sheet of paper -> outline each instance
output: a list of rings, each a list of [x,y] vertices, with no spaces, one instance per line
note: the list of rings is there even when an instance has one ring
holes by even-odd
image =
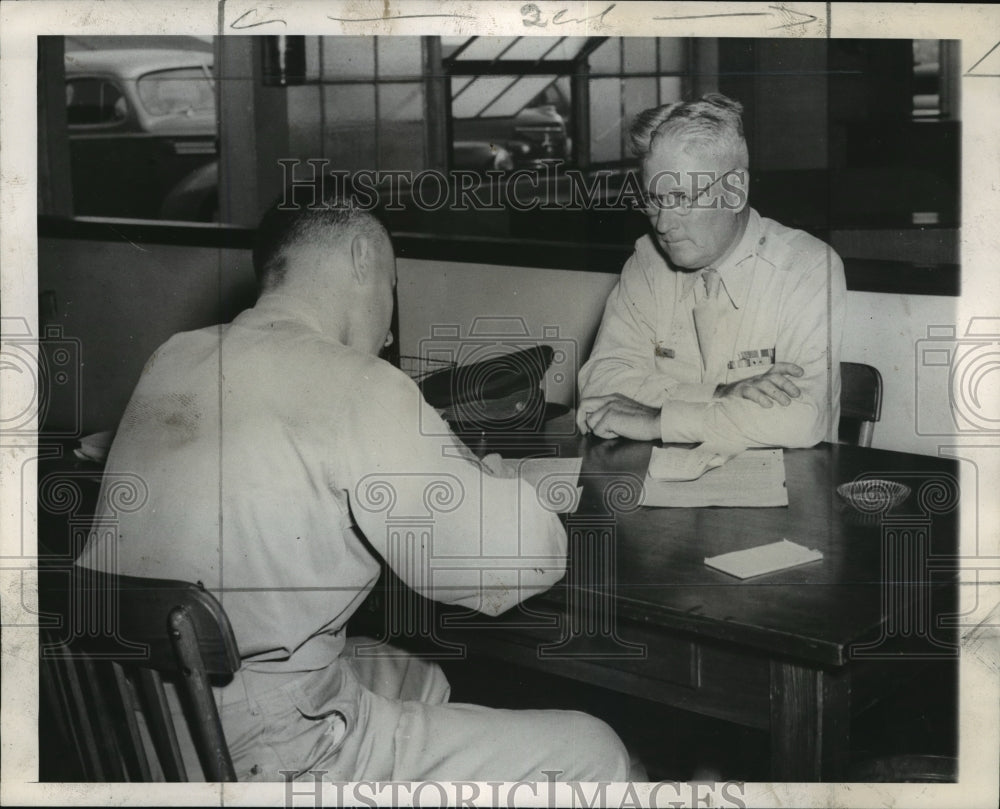
[[[704,559],[705,564],[737,578],[744,579],[797,566],[822,559],[823,553],[784,539],[776,542],[738,551],[731,552]]]
[[[741,452],[721,466],[707,471],[697,480],[676,482],[656,481],[647,474],[644,482],[643,505],[661,507],[695,507],[718,506],[741,507],[772,507],[788,505],[782,449],[754,449]]]
[[[557,513],[574,513],[578,507],[582,489],[577,485],[582,464],[582,458],[547,458],[531,458],[518,461],[520,476],[535,486],[542,504],[547,508]]]

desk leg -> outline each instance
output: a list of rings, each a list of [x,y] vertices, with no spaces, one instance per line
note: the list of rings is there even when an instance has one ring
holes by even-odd
[[[829,672],[780,661],[772,661],[770,693],[771,713],[771,767],[773,780],[784,782],[840,781],[846,770],[849,747],[850,701],[850,680],[848,671]]]

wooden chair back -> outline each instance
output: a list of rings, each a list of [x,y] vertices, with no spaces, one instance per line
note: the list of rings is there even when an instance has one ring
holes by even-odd
[[[139,714],[143,715],[161,773],[169,781],[189,781],[164,686],[164,677],[173,680],[184,704],[185,717],[206,778],[210,781],[236,781],[236,777],[213,694],[213,678],[224,683],[240,668],[240,657],[232,629],[220,602],[200,586],[180,581],[119,576],[78,567],[42,572],[40,583],[40,607],[47,624],[42,632],[41,661],[42,688],[52,719],[78,754],[83,775],[90,781],[151,781],[155,776],[139,726]]]

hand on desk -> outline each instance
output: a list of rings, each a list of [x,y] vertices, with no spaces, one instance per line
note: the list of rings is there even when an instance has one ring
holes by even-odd
[[[604,438],[623,437],[643,441],[660,439],[660,410],[642,404],[620,394],[612,394],[607,396],[585,398],[580,403],[577,414],[577,424],[582,434],[592,432],[599,437]]]
[[[776,402],[782,406],[788,406],[793,398],[800,396],[800,390],[788,377],[801,377],[804,373],[803,369],[794,363],[777,362],[765,373],[734,382],[717,386],[713,398],[744,398],[755,402],[762,407],[769,408]]]
[[[505,478],[517,478],[519,475],[519,465],[516,461],[512,462],[505,459],[497,453],[489,453],[481,459],[482,467],[494,477]]]

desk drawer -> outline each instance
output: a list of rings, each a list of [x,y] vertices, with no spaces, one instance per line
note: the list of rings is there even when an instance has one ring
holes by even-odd
[[[698,645],[692,641],[672,639],[665,643],[662,633],[655,634],[643,627],[629,626],[609,637],[589,635],[573,635],[563,638],[553,630],[523,629],[511,636],[511,641],[533,647],[540,663],[550,663],[556,670],[562,661],[578,661],[609,669],[624,675],[633,674],[652,680],[687,688],[698,688],[700,681],[700,651]]]
[[[558,633],[537,628],[466,633],[463,637],[469,652],[477,657],[498,659],[705,715],[765,730],[770,728],[770,665],[765,657],[713,644],[693,641],[684,636],[628,625],[622,628],[619,639],[597,638],[582,636],[560,646]],[[645,655],[628,656],[633,644],[639,644]]]

